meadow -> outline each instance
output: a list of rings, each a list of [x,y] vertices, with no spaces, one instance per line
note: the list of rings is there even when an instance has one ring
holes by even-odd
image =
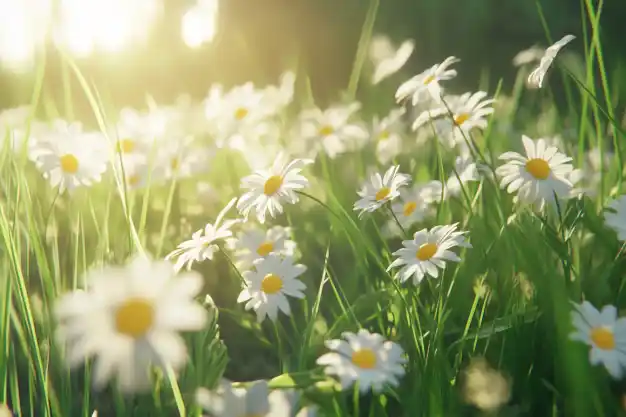
[[[546,21],[547,49],[534,46],[516,56],[517,79],[510,91],[480,79],[471,91],[455,91],[448,87],[464,67],[451,50],[413,75],[402,68],[415,49],[412,40],[397,45],[373,33],[377,2],[370,2],[349,82],[329,107],[316,105],[306,71],[295,65],[270,85],[212,86],[203,101],[184,96],[170,104],[148,99],[144,108],[116,108],[68,56],[64,75],[79,83],[96,122],[93,126],[74,119],[71,100],[57,107],[42,96],[43,70],[34,80],[30,105],[0,112],[4,144],[0,156],[0,272],[0,416],[169,416],[264,417],[614,416],[626,414],[626,330],[623,243],[626,239],[626,199],[623,195],[623,146],[626,130],[604,58],[600,34],[600,9],[585,1],[582,35],[552,34]],[[559,102],[550,88],[559,82],[567,100]]]

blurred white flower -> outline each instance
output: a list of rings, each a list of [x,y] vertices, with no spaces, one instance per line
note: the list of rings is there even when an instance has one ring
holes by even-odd
[[[400,197],[398,202],[392,205],[392,209],[401,226],[406,230],[416,223],[423,221],[430,213],[432,205],[440,201],[442,196],[443,185],[438,181],[434,180],[426,183],[418,183],[409,189],[404,189],[400,191]],[[395,220],[392,221],[395,225]]]
[[[626,196],[619,196],[619,197],[611,201],[606,208],[604,216],[606,225],[617,233],[617,238],[621,241],[626,241]]]
[[[119,389],[127,393],[150,389],[150,369],[152,365],[159,367],[169,366],[176,370],[180,369],[187,361],[187,352],[185,344],[178,331],[199,331],[206,323],[206,310],[192,299],[200,292],[202,285],[201,276],[195,273],[186,273],[175,277],[170,265],[165,262],[154,262],[144,257],[137,257],[130,264],[120,267],[109,266],[99,270],[93,270],[87,276],[88,287],[85,291],[77,290],[62,297],[57,301],[55,312],[59,325],[57,335],[61,343],[66,349],[66,358],[71,368],[83,365],[91,356],[96,358],[92,372],[94,387],[101,388],[115,375]]]
[[[463,387],[463,392],[466,402],[474,405],[478,408],[489,413],[493,413],[509,401],[511,391],[509,382],[500,372],[490,367],[488,363],[483,359],[474,358],[468,367],[464,372]]]
[[[438,102],[441,100],[442,90],[439,82],[454,78],[457,74],[456,70],[448,69],[448,67],[460,61],[460,60],[452,56],[447,58],[442,63],[433,65],[432,67],[413,77],[401,85],[398,89],[395,95],[396,101],[400,102],[410,97],[413,105],[415,105],[419,102],[426,99],[432,99]]]
[[[383,80],[399,71],[406,63],[413,52],[415,47],[414,41],[410,40],[406,40],[396,49],[387,36],[379,35],[372,39],[370,45],[369,56],[375,68],[372,78],[372,84],[376,85]]]
[[[213,154],[212,150],[205,147],[196,146],[192,137],[185,137],[181,139],[175,139],[161,145],[157,151],[154,163],[155,174],[155,179],[160,179],[169,180],[174,178],[179,179],[190,177],[202,172],[206,172],[210,164]]]
[[[534,88],[541,88],[543,85],[544,77],[550,68],[558,53],[562,48],[576,38],[571,34],[565,36],[554,44],[546,49],[538,67],[528,76],[528,85]]]
[[[462,191],[462,187],[468,182],[473,181],[480,181],[481,176],[477,165],[471,157],[468,155],[466,156],[457,156],[455,160],[455,169],[449,174],[447,182],[446,182],[444,194],[445,198],[455,197],[460,195]]]
[[[252,226],[247,229],[237,234],[237,237],[229,241],[229,245],[234,252],[237,267],[243,270],[249,269],[255,260],[266,257],[272,253],[276,253],[282,256],[288,256],[293,257],[296,247],[296,243],[291,238],[291,227],[274,226],[268,229],[262,229],[256,226]]]
[[[402,136],[405,127],[402,118],[405,113],[405,108],[396,108],[391,110],[389,114],[380,121],[376,116],[373,121],[372,138],[376,146],[376,155],[378,160],[381,164],[386,165],[402,152]]]
[[[543,56],[546,50],[537,46],[533,46],[529,48],[521,51],[513,58],[512,62],[515,67],[519,67],[533,63],[539,61]]]

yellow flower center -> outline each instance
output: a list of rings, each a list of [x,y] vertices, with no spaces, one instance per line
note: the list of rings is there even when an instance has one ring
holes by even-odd
[[[389,131],[385,129],[386,130],[382,130],[379,135],[379,140],[382,141],[388,140],[390,136],[390,132]]]
[[[239,120],[243,120],[249,113],[248,109],[242,107],[235,109],[234,115],[235,119]]]
[[[433,243],[427,243],[420,246],[416,254],[416,258],[421,261],[426,261],[432,258],[436,253],[438,249],[437,245]]]
[[[279,190],[283,183],[283,178],[279,175],[276,175],[269,177],[266,181],[264,185],[264,194],[268,196],[272,196],[273,195]]]
[[[376,366],[376,362],[377,362],[375,353],[371,349],[367,348],[363,348],[355,351],[352,354],[351,360],[353,364],[363,369],[372,369]]]
[[[403,215],[406,217],[410,216],[415,210],[416,210],[417,206],[416,202],[410,201],[406,203],[405,204],[403,208]]]
[[[282,279],[278,276],[274,274],[267,274],[263,279],[261,283],[261,289],[264,293],[269,294],[274,294],[278,292],[282,289],[283,284]]]
[[[138,175],[134,174],[134,175],[129,176],[127,180],[127,184],[131,186],[135,186],[139,183],[139,179],[140,179]]]
[[[130,153],[134,151],[135,149],[135,142],[131,139],[122,139],[117,142],[117,152],[122,153]]]
[[[119,333],[135,338],[141,338],[151,328],[154,322],[155,314],[153,304],[148,300],[140,298],[132,298],[123,302],[115,311],[115,327]]]
[[[460,126],[468,120],[470,116],[470,114],[466,113],[461,113],[454,118],[454,123],[458,126]]]
[[[383,187],[376,193],[375,197],[376,201],[380,201],[388,197],[391,191],[389,187]]]
[[[334,133],[334,131],[333,127],[328,125],[323,125],[319,130],[319,134],[322,136],[326,136],[330,135]]]
[[[267,255],[273,251],[274,247],[273,243],[269,241],[268,241],[261,243],[257,249],[257,254],[263,257],[267,256]]]
[[[180,161],[178,157],[173,157],[170,161],[170,166],[172,170],[178,170],[178,169],[180,165]]]
[[[64,173],[73,174],[78,171],[79,164],[78,160],[74,155],[70,154],[66,154],[60,157],[60,164],[61,168]]]
[[[540,158],[534,158],[527,161],[525,166],[528,173],[537,179],[544,180],[550,175],[550,167],[548,163],[544,160]]]
[[[595,346],[603,350],[613,350],[615,347],[615,340],[614,335],[611,329],[604,327],[599,327],[591,329],[590,337]]]
[[[433,75],[431,75],[426,78],[425,78],[423,83],[424,85],[428,85],[429,84],[435,80],[435,76]]]

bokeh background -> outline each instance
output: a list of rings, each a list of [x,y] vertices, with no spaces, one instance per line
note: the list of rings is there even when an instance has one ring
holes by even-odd
[[[310,76],[313,94],[322,106],[338,98],[338,91],[347,85],[360,33],[370,0],[0,0],[0,108],[6,108],[28,103],[38,71],[45,71],[43,99],[60,107],[72,99],[75,117],[82,119],[89,118],[90,109],[76,80],[68,75],[67,67],[60,56],[60,50],[73,58],[85,75],[111,105],[142,107],[148,93],[158,102],[173,102],[181,93],[202,99],[213,82],[220,82],[227,86],[251,80],[260,84],[275,82],[284,69],[296,67]],[[493,87],[501,80],[505,89],[513,82],[516,72],[510,61],[516,53],[535,44],[547,45],[546,31],[540,19],[540,9],[554,41],[569,32],[582,37],[586,25],[580,16],[585,0],[380,0],[374,32],[386,34],[397,43],[408,38],[415,40],[416,49],[405,71],[417,72],[452,54],[462,59],[462,69],[452,85],[456,89],[475,89],[479,79]],[[617,93],[626,91],[626,0],[604,0],[601,21],[601,35],[612,87]]]

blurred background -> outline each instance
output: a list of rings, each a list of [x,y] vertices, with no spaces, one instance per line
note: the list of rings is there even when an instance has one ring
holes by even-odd
[[[251,80],[260,84],[276,82],[280,73],[296,66],[310,76],[314,95],[320,106],[337,99],[339,90],[347,85],[360,33],[370,0],[0,0],[0,109],[29,103],[38,71],[44,71],[43,98],[60,106],[71,95],[78,118],[91,112],[75,78],[67,76],[67,64],[59,57],[62,51],[73,58],[87,79],[95,84],[105,100],[116,106],[143,106],[147,93],[159,103],[172,102],[182,93],[199,99],[205,96],[211,83],[219,82],[228,86]],[[413,74],[452,54],[462,59],[459,76],[454,82],[457,89],[475,89],[480,79],[494,87],[501,78],[505,89],[514,81],[516,70],[510,62],[518,52],[535,44],[548,45],[538,9],[542,10],[553,41],[570,32],[582,38],[584,26],[581,14],[586,0],[380,0],[374,32],[385,34],[398,44],[408,37],[416,42],[416,48],[405,70]],[[626,0],[604,0],[601,23],[606,64],[614,90],[625,92],[620,80],[626,80],[626,45],[623,24],[626,18]]]

